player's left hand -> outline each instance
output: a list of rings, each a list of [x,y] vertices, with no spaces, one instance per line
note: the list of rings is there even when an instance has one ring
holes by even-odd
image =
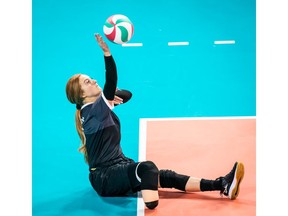
[[[113,101],[114,105],[118,105],[123,103],[123,99],[115,95],[114,100]]]

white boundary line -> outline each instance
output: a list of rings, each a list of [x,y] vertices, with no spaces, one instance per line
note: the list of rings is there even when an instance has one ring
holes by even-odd
[[[125,43],[121,45],[124,47],[142,47],[143,45],[143,43],[126,43],[125,45]]]
[[[142,125],[143,123],[141,122],[154,121],[175,121],[184,120],[182,121],[189,120],[215,120],[232,119],[256,119],[256,116],[232,116],[230,117],[180,117],[162,118],[140,118],[140,127],[146,128],[145,129],[145,136],[146,134],[146,130],[147,126]],[[145,138],[145,143],[146,141],[146,136]],[[144,136],[142,135],[140,134],[140,136]]]
[[[147,127],[147,123],[146,119],[141,119],[140,117],[139,134],[139,144],[138,159],[139,163],[141,161],[145,161],[146,159],[146,147]],[[145,208],[141,192],[138,192],[137,205],[137,216],[144,216],[145,214]]]
[[[187,41],[183,41],[181,42],[168,42],[167,45],[170,46],[189,46],[190,43]],[[234,44],[237,42],[234,40],[215,40],[214,42],[215,46],[217,43],[218,45],[221,44]],[[143,43],[126,43],[122,44],[122,47],[142,47],[143,45]]]
[[[144,216],[145,214],[145,208],[144,203],[141,192],[138,192],[137,205],[137,216]]]
[[[214,44],[235,44],[235,40],[224,40],[222,41],[214,41]]]
[[[140,118],[139,121],[139,146],[138,157],[138,161],[145,161],[146,159],[146,153],[147,133],[147,122],[150,121],[175,121],[184,120],[182,121],[191,120],[212,120],[241,119],[256,119],[256,116],[237,116],[233,117],[194,117],[166,118]],[[145,214],[145,208],[143,200],[141,194],[141,192],[138,193],[137,204],[137,216],[144,216]]]
[[[185,45],[183,46],[187,45],[185,46],[189,45],[189,42],[168,42],[168,46],[182,46]]]
[[[139,133],[139,150],[138,161],[145,161],[146,159],[146,146],[147,130],[147,119],[143,118],[140,118]]]

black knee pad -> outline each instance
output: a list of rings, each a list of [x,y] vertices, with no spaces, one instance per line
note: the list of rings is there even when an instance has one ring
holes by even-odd
[[[160,170],[159,174],[160,176],[160,186],[163,188],[175,188],[180,190],[185,191],[185,187],[187,182],[189,178],[189,176],[179,174],[171,170]]]
[[[151,161],[147,161],[139,163],[139,165],[136,171],[137,174],[141,180],[141,190],[158,190],[158,179],[159,171],[156,165]]]
[[[146,207],[150,209],[153,209],[157,207],[159,202],[158,201],[158,200],[150,202],[145,202]]]

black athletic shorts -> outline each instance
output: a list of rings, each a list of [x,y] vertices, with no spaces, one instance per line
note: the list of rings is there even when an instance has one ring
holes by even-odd
[[[96,167],[96,170],[90,171],[89,175],[89,179],[92,186],[97,193],[101,196],[124,196],[129,194],[134,193],[140,190],[140,182],[137,180],[135,171],[138,163],[134,162],[132,159],[126,158],[116,159],[117,162],[115,163],[112,162],[112,165]]]

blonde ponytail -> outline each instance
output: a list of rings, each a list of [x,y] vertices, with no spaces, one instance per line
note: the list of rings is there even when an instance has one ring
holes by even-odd
[[[78,151],[84,154],[84,158],[86,163],[88,163],[88,156],[86,146],[86,139],[85,135],[83,131],[81,120],[80,110],[77,109],[76,112],[75,116],[76,128],[78,134],[81,140],[81,145],[78,149]]]
[[[79,82],[79,77],[80,79],[81,74],[75,74],[75,75],[71,77],[68,81],[66,85],[66,95],[68,100],[73,104],[77,104],[77,106],[79,106],[83,105],[83,99],[81,96],[83,93],[81,86]],[[75,115],[76,129],[79,136],[81,140],[81,145],[78,149],[78,151],[84,154],[84,157],[87,164],[88,162],[88,156],[86,146],[86,138],[84,132],[82,128],[81,117],[80,113],[80,109],[77,108]]]

